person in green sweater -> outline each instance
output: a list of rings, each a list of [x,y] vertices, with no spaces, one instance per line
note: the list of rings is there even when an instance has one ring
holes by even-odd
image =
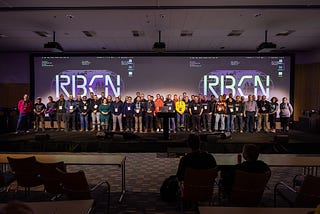
[[[111,109],[110,107],[110,103],[108,103],[106,98],[105,97],[102,101],[101,105],[99,106],[100,118],[102,129],[106,131],[108,130],[108,126],[110,117],[111,112],[110,114]]]

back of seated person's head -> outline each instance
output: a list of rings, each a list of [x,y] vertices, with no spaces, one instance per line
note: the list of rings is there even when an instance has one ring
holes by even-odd
[[[243,148],[243,150],[242,154],[244,159],[248,161],[256,161],[258,158],[259,154],[259,150],[257,146],[253,144],[245,144]]]
[[[194,134],[189,134],[188,139],[188,145],[190,149],[191,147],[192,151],[198,151],[200,148],[200,137],[198,135]]]

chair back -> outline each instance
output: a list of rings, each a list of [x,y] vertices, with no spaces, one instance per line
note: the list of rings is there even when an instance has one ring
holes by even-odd
[[[271,175],[270,171],[262,173],[258,173],[246,172],[240,170],[236,170],[233,184],[230,196],[230,200],[233,205],[242,206],[258,206],[261,200],[264,190]]]
[[[39,170],[35,156],[30,156],[32,157],[22,158],[17,158],[7,157],[7,159],[12,171],[14,174],[16,178],[18,185],[24,187],[33,187],[38,186],[42,184],[42,182],[39,177]]]
[[[85,175],[84,171],[81,170],[77,172],[67,173],[62,173],[62,178],[61,182],[64,193],[67,197],[68,199],[73,200],[82,200],[91,199],[91,191]]]
[[[310,175],[306,175],[305,177],[302,185],[296,199],[296,203],[295,206],[300,207],[316,207],[319,203],[320,205],[320,177],[318,177]]]
[[[37,162],[39,169],[39,176],[41,180],[43,183],[45,191],[49,193],[56,194],[62,194],[63,190],[61,185],[61,181],[62,173],[66,173],[66,166],[62,160],[61,162],[49,163],[47,163]]]
[[[187,168],[185,169],[184,180],[184,186],[182,198],[185,200],[196,202],[201,201],[211,201],[212,199],[215,180],[217,176],[217,168],[205,169],[199,169]]]

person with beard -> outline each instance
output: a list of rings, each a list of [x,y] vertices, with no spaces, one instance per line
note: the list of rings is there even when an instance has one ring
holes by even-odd
[[[23,99],[19,100],[18,105],[19,116],[18,120],[15,134],[17,134],[21,131],[26,131],[24,132],[29,133],[31,120],[31,114],[33,111],[33,105],[29,98],[29,95],[25,94],[23,97]]]
[[[37,132],[39,129],[39,124],[41,120],[41,126],[43,133],[45,130],[45,123],[44,118],[45,120],[45,114],[46,106],[41,101],[43,100],[39,97],[38,97],[34,106],[35,125],[35,131]]]

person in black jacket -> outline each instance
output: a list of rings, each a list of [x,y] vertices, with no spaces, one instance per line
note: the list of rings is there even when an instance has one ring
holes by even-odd
[[[183,183],[185,170],[187,167],[195,169],[208,169],[215,168],[217,165],[215,158],[210,154],[206,152],[200,151],[200,138],[198,135],[194,134],[190,134],[188,137],[188,145],[191,149],[192,151],[185,156],[181,158],[179,164],[177,172],[177,178],[181,185],[182,181]]]
[[[220,182],[224,193],[228,194],[232,191],[231,190],[235,176],[235,174],[236,170],[240,170],[245,172],[258,173],[262,173],[271,171],[268,165],[262,161],[258,160],[259,152],[258,148],[256,145],[252,144],[245,144],[243,147],[242,155],[245,161],[234,166],[229,170],[222,170],[221,173],[221,178]]]
[[[88,117],[90,108],[90,104],[87,100],[87,97],[83,95],[81,103],[80,101],[79,103],[79,107],[80,121],[81,128],[80,131],[88,131],[89,129]]]

